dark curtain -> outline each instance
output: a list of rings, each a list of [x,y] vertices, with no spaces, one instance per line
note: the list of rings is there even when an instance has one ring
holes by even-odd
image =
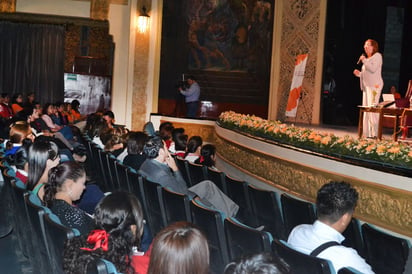
[[[7,22],[0,22],[0,92],[6,92],[10,94],[21,93],[25,95],[30,92],[35,92],[37,101],[43,104],[46,102],[55,102],[64,98],[64,37],[65,31],[64,26],[21,23]]]

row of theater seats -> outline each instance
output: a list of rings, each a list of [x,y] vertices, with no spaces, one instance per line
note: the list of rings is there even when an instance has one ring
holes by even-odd
[[[26,187],[21,180],[15,177],[15,172],[6,162],[2,161],[1,167],[4,183],[2,191],[4,199],[0,202],[6,206],[1,209],[6,210],[7,222],[11,224],[18,241],[19,247],[24,257],[28,259],[33,269],[33,273],[63,273],[62,266],[62,254],[65,240],[79,235],[78,230],[69,228],[62,225],[58,217],[54,214],[46,207],[42,205],[38,197],[26,189]]]
[[[113,191],[119,189],[129,191],[135,194],[142,203],[147,221],[153,236],[164,227],[173,222],[183,220],[195,223],[203,230],[208,238],[211,254],[211,268],[213,273],[221,273],[227,263],[243,255],[264,252],[274,252],[285,258],[300,273],[330,273],[329,265],[323,260],[305,255],[293,250],[284,242],[292,229],[297,225],[305,223],[313,223],[316,217],[314,204],[296,198],[289,195],[260,189],[244,181],[238,180],[222,172],[218,171],[177,158],[176,162],[189,187],[207,179],[212,181],[237,204],[240,208],[236,218],[225,218],[224,214],[208,207],[195,200],[190,201],[187,196],[164,188],[160,185],[145,178],[133,169],[122,164],[111,155],[98,148],[86,139],[92,166],[101,183],[101,187],[108,191]],[[369,224],[360,224],[359,220],[354,218],[344,233],[346,239],[342,244],[356,249],[361,256],[365,257],[376,273],[402,273],[406,261],[409,253],[409,243],[406,239],[398,238],[380,231]],[[263,229],[255,229],[259,226],[263,226]]]

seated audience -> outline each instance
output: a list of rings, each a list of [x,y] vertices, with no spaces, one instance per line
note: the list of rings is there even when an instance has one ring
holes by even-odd
[[[106,121],[109,128],[124,127],[124,126],[119,125],[115,124],[115,116],[113,112],[109,110],[103,113],[103,119]]]
[[[150,274],[177,274],[209,274],[209,252],[208,243],[206,238],[201,231],[192,224],[187,222],[177,222],[165,228],[158,233],[153,242],[150,258],[150,262],[148,272]]]
[[[13,115],[13,112],[11,107],[9,103],[10,103],[10,97],[8,93],[2,93],[0,96],[1,100],[0,101],[0,117],[6,120],[8,120],[12,119]]]
[[[25,184],[27,183],[28,171],[28,151],[31,144],[31,140],[30,142],[26,142],[17,150],[15,154],[7,156],[6,159],[9,164],[13,167],[14,167],[16,171],[15,176],[19,179]]]
[[[216,156],[216,148],[215,146],[210,144],[205,144],[207,145],[202,146],[199,158],[195,160],[195,163],[198,164],[204,165],[213,169],[217,170],[215,166]]]
[[[156,136],[146,142],[144,149],[147,158],[140,168],[139,173],[146,177],[146,178],[163,186],[164,187],[176,192],[188,195],[190,199],[196,196],[206,205],[222,212],[228,217],[234,217],[240,207],[236,204],[219,189],[212,181],[206,180],[188,188],[176,164],[174,159],[166,148],[163,141],[160,137]]]
[[[72,161],[62,163],[50,170],[48,176],[48,182],[44,188],[44,195],[43,200],[45,205],[50,208],[52,212],[58,216],[63,225],[72,228],[78,229],[81,234],[87,234],[94,226],[93,218],[84,211],[73,205],[73,202],[79,200],[85,188],[86,176],[85,170],[77,163]]]
[[[69,141],[73,139],[73,132],[72,132],[71,128],[66,126],[57,124],[56,121],[58,120],[58,116],[56,114],[56,107],[52,104],[46,104],[44,108],[44,112],[42,116],[41,117],[52,132],[59,132]]]
[[[185,160],[190,161],[188,162],[193,162],[200,157],[200,153],[203,142],[201,137],[199,136],[193,136],[191,137],[190,137],[187,143],[186,149]]]
[[[15,115],[19,112],[23,110],[23,95],[21,93],[17,93],[13,95],[11,107],[14,114]]]
[[[143,132],[130,132],[128,136],[127,143],[127,156],[124,158],[123,163],[131,167],[137,171],[145,160],[146,159],[146,155],[144,153],[144,146],[147,140],[148,140],[148,136]]]
[[[71,103],[71,114],[73,118],[73,123],[75,124],[79,122],[84,120],[86,118],[80,112],[79,108],[80,106],[80,102],[77,100],[73,100]]]
[[[114,128],[110,128],[102,133],[100,136],[100,139],[104,145],[104,150],[109,152],[113,154],[116,157],[120,155],[123,151],[125,146],[124,144],[124,140],[127,133],[126,129],[122,127],[118,127]]]
[[[176,150],[175,148],[175,144],[177,137],[184,134],[184,128],[173,128],[171,135],[172,137],[172,141],[168,149],[173,154],[175,154]],[[185,150],[186,145],[185,147],[181,150]]]
[[[9,139],[7,143],[6,144],[5,156],[12,155],[22,146],[23,142],[26,138],[30,140],[30,141],[34,141],[34,136],[32,132],[32,130],[29,124],[23,121],[18,121],[11,125],[9,132]]]
[[[31,92],[27,94],[25,102],[23,103],[23,107],[26,108],[31,109],[35,108],[36,103],[35,98],[35,93],[33,92]]]
[[[395,99],[399,99],[401,98],[401,94],[398,92],[397,91],[395,86],[391,86],[390,89],[390,93],[393,94]]]
[[[147,273],[149,262],[149,256],[146,254],[142,254],[137,251],[140,244],[140,238],[143,232],[143,212],[139,201],[133,194],[125,192],[115,192],[103,198],[96,208],[94,216],[95,218],[96,230],[91,231],[88,237],[82,236],[66,241],[63,257],[63,270],[68,274],[86,273],[87,265],[98,257],[112,262],[115,266],[118,272],[125,273]]]
[[[173,155],[179,157],[183,159],[185,158],[187,142],[188,140],[188,136],[185,134],[179,134],[174,140],[174,151]]]
[[[108,127],[107,123],[100,114],[95,113],[90,115],[89,115],[86,122],[85,131],[90,138],[91,138],[93,143],[97,145],[99,148],[104,149],[104,145],[100,137],[103,132],[107,131]]]
[[[172,123],[170,122],[164,122],[160,124],[159,129],[159,136],[162,138],[166,145],[166,148],[169,149],[172,143],[172,132],[174,128]]]
[[[251,273],[256,274],[288,274],[292,273],[288,264],[283,260],[277,256],[269,253],[264,253],[260,254],[249,255],[227,265],[225,269],[224,274],[247,274]]]
[[[44,187],[48,180],[48,173],[50,169],[58,165],[60,160],[58,149],[57,145],[53,142],[48,141],[40,139],[36,139],[33,143],[29,148],[27,189],[31,191],[38,196],[40,200],[43,200],[44,192]]]
[[[310,254],[316,249],[327,243],[336,242],[336,245],[326,247],[318,253],[317,257],[331,261],[336,272],[343,267],[351,267],[363,273],[373,273],[372,269],[358,253],[355,249],[340,245],[345,238],[342,234],[351,221],[352,217],[358,198],[358,193],[350,184],[343,182],[331,182],[322,186],[317,193],[316,203],[318,220],[313,224],[303,224],[295,227],[289,235],[288,242],[292,247],[301,252],[306,254]]]

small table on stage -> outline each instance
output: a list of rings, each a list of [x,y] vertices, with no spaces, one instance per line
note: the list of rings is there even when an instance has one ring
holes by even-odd
[[[399,125],[399,121],[404,111],[404,108],[387,108],[376,106],[375,107],[369,106],[358,106],[360,111],[359,113],[358,134],[359,138],[361,138],[363,133],[363,121],[364,113],[367,112],[379,113],[378,126],[378,137],[377,135],[378,140],[382,140],[382,123],[384,115],[389,115],[394,116],[393,130],[393,134],[392,136],[394,141],[397,141],[397,133]]]

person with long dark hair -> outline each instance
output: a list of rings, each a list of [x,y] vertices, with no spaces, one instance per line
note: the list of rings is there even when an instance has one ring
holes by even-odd
[[[140,242],[140,238],[143,232],[144,221],[142,207],[136,196],[127,192],[115,192],[102,199],[96,208],[94,213],[96,229],[90,232],[88,236],[82,236],[69,240],[65,244],[63,266],[65,273],[69,274],[86,273],[87,265],[98,257],[112,262],[119,273],[146,273],[149,263],[149,256],[140,254],[135,251],[139,249]]]
[[[205,144],[207,145],[202,146],[199,158],[195,160],[195,163],[198,164],[204,165],[211,168],[216,170],[215,164],[216,158],[216,148],[215,146],[210,144]]]
[[[185,160],[190,161],[188,162],[193,162],[200,157],[200,153],[203,142],[202,138],[199,136],[193,136],[191,137],[190,137],[187,143],[186,149]]]
[[[72,161],[64,162],[55,167],[50,170],[48,176],[48,182],[44,187],[44,195],[43,200],[46,206],[50,208],[52,212],[58,216],[63,225],[72,228],[78,229],[81,234],[86,234],[93,228],[94,224],[92,217],[82,210],[74,206],[72,202],[79,200],[83,192],[86,188],[86,174],[84,168],[79,163]]]
[[[58,149],[57,145],[53,142],[38,138],[32,144],[29,149],[28,168],[28,172],[27,189],[30,190],[42,200],[44,193],[44,186],[48,181],[48,173],[50,169],[58,165],[60,160]]]

